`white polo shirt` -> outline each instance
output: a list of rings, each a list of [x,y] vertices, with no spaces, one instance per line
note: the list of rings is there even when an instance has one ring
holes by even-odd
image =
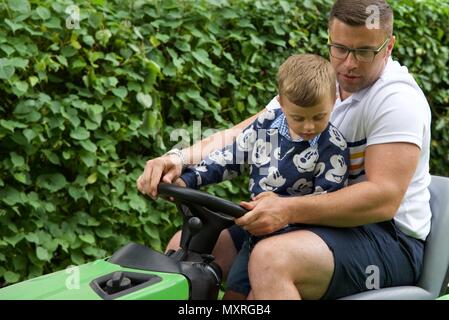
[[[349,185],[366,180],[364,165],[365,150],[369,145],[398,142],[407,142],[417,145],[421,150],[417,168],[408,189],[394,218],[396,225],[405,233],[416,238],[425,240],[430,230],[431,213],[429,203],[430,195],[428,188],[431,178],[429,172],[429,167],[431,116],[430,108],[424,94],[406,68],[390,58],[382,75],[372,86],[359,91],[342,101],[338,97],[332,113],[330,121],[345,137],[350,148],[350,156]],[[279,102],[276,97],[265,107],[269,109],[280,108]]]

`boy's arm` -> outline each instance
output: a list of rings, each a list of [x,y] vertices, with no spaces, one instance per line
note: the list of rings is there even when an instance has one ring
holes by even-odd
[[[203,161],[198,165],[186,168],[180,178],[185,182],[187,187],[193,188],[197,188],[211,184],[220,182],[225,180],[229,180],[235,177],[241,173],[240,169],[240,165],[236,164],[236,158],[234,150],[235,142],[232,145],[228,146],[221,150],[217,150],[213,152]]]
[[[173,183],[181,174],[183,165],[182,160],[178,155],[166,155],[153,159],[147,161],[143,173],[138,179],[136,184],[139,191],[152,197],[157,197],[157,187],[160,182]],[[230,143],[241,131],[255,120],[259,115],[265,111],[265,109],[257,114],[243,121],[237,125],[229,129],[215,133],[215,134],[198,142],[194,145],[188,148],[181,150],[186,163],[190,164],[199,163],[210,152],[215,149],[221,148]]]
[[[243,165],[248,164],[249,142],[255,140],[256,134],[256,128],[255,121],[241,133],[233,143],[220,150],[216,150],[208,155],[200,164],[193,167],[188,167],[180,177],[189,188],[198,188],[206,185],[220,182],[225,180],[229,180],[241,174]]]

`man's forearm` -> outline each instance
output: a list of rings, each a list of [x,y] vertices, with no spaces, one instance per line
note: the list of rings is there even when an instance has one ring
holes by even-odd
[[[185,159],[188,164],[195,164],[199,163],[203,159],[210,153],[215,150],[220,149],[229,144],[233,143],[235,137],[236,137],[241,133],[244,128],[248,126],[256,119],[259,114],[256,114],[233,127],[216,133],[204,139],[189,147],[182,150]]]
[[[350,227],[379,222],[388,220],[393,218],[400,204],[397,200],[397,196],[394,190],[387,190],[383,187],[371,182],[363,182],[339,190],[334,192],[315,196],[297,197],[292,197],[285,199],[286,212],[288,212],[290,223],[298,223],[322,225],[338,227]]]

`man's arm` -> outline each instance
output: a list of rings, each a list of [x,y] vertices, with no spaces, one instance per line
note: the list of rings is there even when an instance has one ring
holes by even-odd
[[[365,153],[365,169],[367,181],[355,184],[331,193],[307,197],[265,197],[254,203],[242,203],[248,210],[255,209],[235,221],[253,234],[258,235],[267,234],[279,229],[289,223],[296,223],[313,224],[340,227],[348,227],[385,221],[393,218],[397,211],[415,172],[419,160],[420,148],[416,145],[408,143],[388,143],[368,146]]]
[[[154,198],[157,196],[157,186],[161,181],[171,183],[175,181],[181,175],[182,167],[182,160],[176,155],[160,156],[154,159],[148,160],[145,166],[144,171],[137,181],[137,187],[140,192],[148,195]],[[196,144],[188,148],[182,150],[185,159],[188,164],[194,164],[198,163],[209,154],[213,150],[222,148],[226,145],[232,143],[233,139],[246,127],[250,125],[265,109],[257,114],[245,120],[231,128],[217,133],[196,143]]]

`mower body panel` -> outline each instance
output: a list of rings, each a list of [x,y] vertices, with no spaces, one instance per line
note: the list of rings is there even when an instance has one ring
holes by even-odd
[[[0,289],[0,300],[95,300],[106,299],[129,300],[182,300],[189,299],[190,290],[188,280],[182,274],[172,273],[156,272],[136,269],[124,268],[119,265],[111,263],[105,260],[98,260],[93,262],[59,271],[32,279]],[[118,272],[134,275],[152,280],[121,291],[119,293],[108,295],[103,292],[96,282],[97,279],[106,278]]]

